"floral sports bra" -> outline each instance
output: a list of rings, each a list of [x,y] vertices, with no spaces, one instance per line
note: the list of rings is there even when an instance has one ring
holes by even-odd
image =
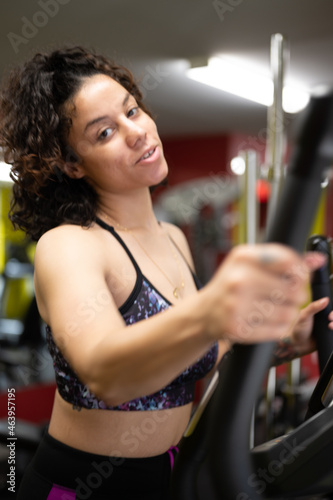
[[[81,382],[78,377],[64,357],[54,341],[51,330],[47,326],[46,335],[48,346],[53,362],[58,390],[62,398],[73,405],[73,409],[99,409],[125,411],[158,410],[172,408],[185,405],[193,401],[196,381],[204,377],[215,365],[217,358],[218,348],[216,344],[201,358],[193,365],[187,368],[169,384],[156,393],[135,399],[113,407],[109,406],[90,392],[88,387]],[[151,283],[142,273],[133,256],[124,242],[111,226],[98,219],[98,224],[112,234],[124,248],[135,268],[137,275],[136,283],[129,297],[118,310],[123,317],[126,324],[129,325],[148,318],[173,306]],[[192,275],[198,289],[200,287],[198,281],[194,275]]]

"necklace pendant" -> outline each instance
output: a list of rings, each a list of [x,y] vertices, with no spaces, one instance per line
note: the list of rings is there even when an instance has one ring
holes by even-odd
[[[176,299],[180,298],[179,297],[178,289],[177,287],[173,290],[173,294]]]

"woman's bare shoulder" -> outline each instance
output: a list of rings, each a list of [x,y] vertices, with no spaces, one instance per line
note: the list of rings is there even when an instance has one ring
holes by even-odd
[[[78,260],[88,257],[91,252],[97,257],[99,252],[103,250],[101,230],[94,224],[88,227],[83,227],[78,225],[68,224],[63,224],[52,229],[43,234],[37,243],[35,255],[35,263],[44,259],[49,260],[53,258],[67,260],[71,261],[73,259]]]

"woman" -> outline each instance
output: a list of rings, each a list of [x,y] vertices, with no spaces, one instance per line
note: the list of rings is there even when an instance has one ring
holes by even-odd
[[[47,325],[47,340],[54,363],[58,388],[48,431],[21,484],[18,499],[40,499],[109,498],[168,499],[168,483],[175,450],[190,417],[195,381],[209,373],[233,342],[257,342],[287,337],[292,325],[297,323],[288,348],[300,355],[314,349],[310,337],[312,315],[327,305],[327,298],[311,304],[299,314],[300,307],[305,302],[309,271],[323,264],[322,255],[314,254],[303,257],[280,245],[241,246],[233,250],[208,284],[201,289],[195,276],[188,246],[180,230],[170,224],[156,221],[149,190],[166,179],[168,169],[155,123],[142,102],[140,91],[127,70],[79,46],[38,55],[12,74],[2,92],[0,137],[6,161],[13,165],[14,195],[11,220],[38,242],[35,257],[35,289],[40,313]]]

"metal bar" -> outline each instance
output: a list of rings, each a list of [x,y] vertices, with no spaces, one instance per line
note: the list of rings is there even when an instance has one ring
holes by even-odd
[[[271,194],[268,206],[267,225],[269,227],[275,212],[279,197],[284,176],[285,135],[285,130],[283,104],[284,69],[287,51],[285,41],[281,34],[274,34],[271,38],[271,71],[273,82],[273,103],[268,109],[267,121],[268,125],[268,130],[265,161],[268,166],[268,177],[271,183]]]

